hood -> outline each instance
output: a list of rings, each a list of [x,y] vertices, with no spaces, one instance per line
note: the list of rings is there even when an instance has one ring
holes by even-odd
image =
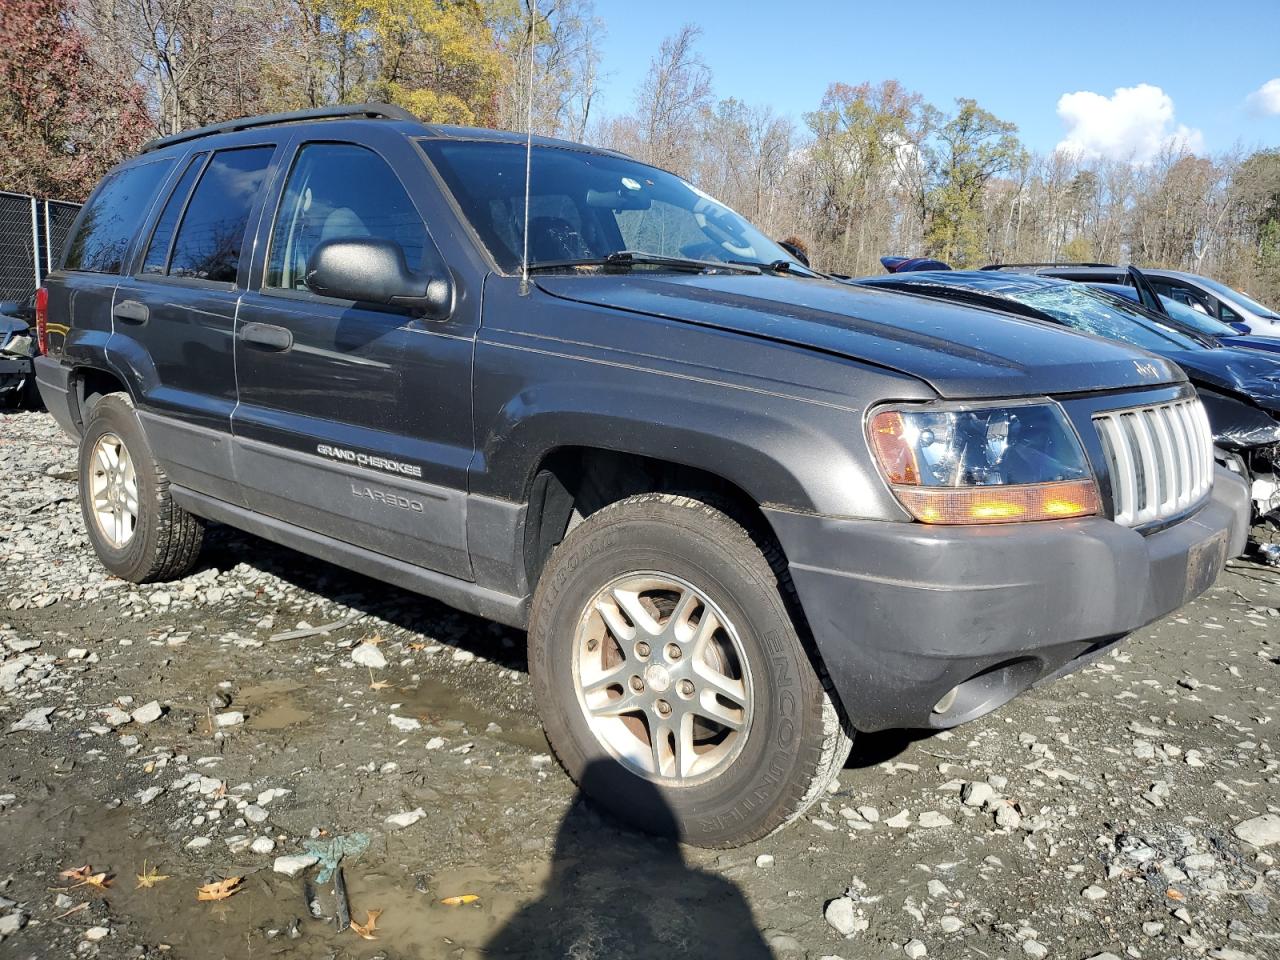
[[[1280,413],[1280,356],[1258,350],[1223,347],[1218,349],[1162,352],[1165,356],[1182,366],[1193,383],[1233,394],[1244,396],[1258,405],[1274,413]]]
[[[715,274],[649,276],[634,273],[625,275],[539,276],[536,283],[544,292],[560,298],[696,324],[828,352],[921,379],[946,399],[1025,396],[1142,387],[1185,380],[1175,365],[1134,348],[1006,314],[866,287],[769,275]]]

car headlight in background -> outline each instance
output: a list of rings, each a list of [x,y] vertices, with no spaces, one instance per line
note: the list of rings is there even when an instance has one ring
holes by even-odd
[[[1100,507],[1099,493],[1080,441],[1060,407],[1050,401],[989,407],[945,404],[883,408],[874,413],[869,424],[870,443],[881,470],[899,501],[917,520],[936,524],[970,524],[1062,519],[1098,514]]]

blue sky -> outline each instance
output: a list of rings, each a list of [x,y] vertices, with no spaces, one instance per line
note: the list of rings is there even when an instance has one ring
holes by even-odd
[[[1045,152],[1069,137],[1084,150],[1100,154],[1143,153],[1171,135],[1209,152],[1243,146],[1280,146],[1280,0],[1249,0],[1221,4],[1192,0],[1050,3],[980,0],[966,4],[921,0],[909,3],[818,0],[797,3],[648,0],[595,0],[608,31],[603,46],[606,81],[600,106],[613,115],[632,109],[634,91],[663,37],[688,21],[702,26],[701,55],[712,71],[716,96],[767,104],[798,121],[816,106],[829,82],[896,79],[943,108],[965,95],[1018,126],[1025,144]],[[1064,105],[1069,124],[1059,114],[1059,98],[1078,91],[1100,95],[1073,98]],[[1140,88],[1115,99],[1117,88]],[[963,7],[980,12],[970,16],[956,12]]]

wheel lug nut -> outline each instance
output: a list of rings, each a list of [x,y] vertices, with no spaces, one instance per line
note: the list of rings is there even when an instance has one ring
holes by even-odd
[[[663,717],[668,717],[672,711],[670,704],[665,700],[660,699],[654,704],[659,715]]]
[[[650,655],[651,651],[650,645],[644,641],[640,641],[636,643],[635,651],[637,656],[641,658],[646,658]]]
[[[632,676],[630,680],[630,685],[633,691],[640,693],[644,691],[645,685],[643,680],[638,676]]]
[[[682,656],[682,652],[679,646],[674,643],[668,643],[665,649],[666,657],[672,661],[678,661]]]
[[[681,695],[685,697],[692,697],[695,691],[694,685],[691,680],[685,679],[680,681],[678,688]]]

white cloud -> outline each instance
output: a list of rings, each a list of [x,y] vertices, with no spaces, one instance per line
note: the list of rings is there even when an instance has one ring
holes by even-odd
[[[1135,163],[1147,163],[1165,148],[1183,149],[1199,153],[1205,148],[1201,131],[1174,122],[1174,102],[1161,88],[1146,83],[1131,87],[1117,88],[1111,97],[1088,91],[1066,93],[1058,100],[1057,111],[1068,132],[1057,149],[1092,159],[1105,158],[1128,160]]]
[[[1280,115],[1280,77],[1268,81],[1248,96],[1247,103],[1255,112],[1265,115]]]

